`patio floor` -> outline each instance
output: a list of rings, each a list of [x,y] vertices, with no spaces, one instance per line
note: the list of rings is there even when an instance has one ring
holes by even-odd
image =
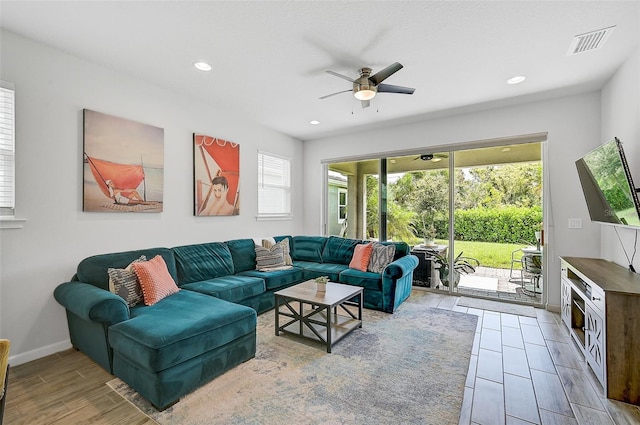
[[[480,266],[476,269],[475,273],[461,276],[461,280],[457,288],[457,295],[467,295],[511,302],[538,305],[542,304],[542,294],[536,293],[534,297],[531,292],[525,293],[522,290],[522,285],[520,279],[520,270],[514,270],[514,279],[510,279],[510,269],[501,269],[485,267]],[[528,283],[528,288],[531,289],[532,285]]]

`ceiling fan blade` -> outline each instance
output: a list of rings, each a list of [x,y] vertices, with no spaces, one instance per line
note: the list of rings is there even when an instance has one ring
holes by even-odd
[[[326,70],[326,73],[330,74],[335,76],[346,80],[353,83],[354,81],[352,78],[345,76],[336,72],[330,70]]]
[[[396,62],[384,69],[378,72],[369,78],[370,81],[374,83],[374,85],[378,85],[387,78],[404,67],[398,62]]]
[[[377,86],[377,91],[380,92],[392,93],[407,94],[413,94],[415,90],[414,88],[405,87],[386,84],[381,84]]]
[[[351,92],[353,90],[349,89],[347,90],[345,90],[334,93],[320,97],[319,99],[323,99],[334,96],[335,95],[347,92]]]
[[[364,100],[360,102],[362,103],[361,104],[363,109],[369,107],[370,105],[370,100]]]

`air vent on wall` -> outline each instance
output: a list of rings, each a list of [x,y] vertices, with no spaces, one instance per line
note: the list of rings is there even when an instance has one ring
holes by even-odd
[[[609,37],[612,32],[615,28],[615,26],[608,27],[575,36],[570,45],[567,55],[572,55],[601,48]]]

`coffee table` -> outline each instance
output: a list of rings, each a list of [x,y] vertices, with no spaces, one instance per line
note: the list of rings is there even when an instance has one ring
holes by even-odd
[[[328,282],[326,286],[326,292],[317,292],[315,281],[310,280],[276,292],[275,293],[275,335],[279,336],[281,332],[285,332],[320,341],[326,345],[327,353],[331,353],[332,346],[341,339],[355,329],[362,327],[363,287]],[[357,307],[357,315],[347,308],[348,306]],[[280,316],[285,316],[284,323],[280,325]],[[338,315],[338,308],[342,314]]]

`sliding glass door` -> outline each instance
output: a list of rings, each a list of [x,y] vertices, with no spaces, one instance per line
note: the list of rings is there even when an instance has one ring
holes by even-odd
[[[451,151],[429,151],[408,155],[327,164],[328,176],[326,226],[327,234],[367,240],[384,240],[403,241],[411,246],[412,253],[419,258],[420,264],[414,273],[414,285],[434,290],[538,304],[542,302],[543,283],[541,265],[542,246],[539,242],[542,225],[542,143],[536,142]],[[539,267],[532,272],[522,269],[528,254],[534,254]]]
[[[502,300],[541,304],[544,283],[542,277],[542,245],[540,240],[543,218],[542,143],[515,144],[458,151],[454,153],[454,221],[455,237],[453,243],[454,262],[453,269],[459,271],[454,290],[462,295],[482,296]],[[531,259],[536,266],[528,267]]]

